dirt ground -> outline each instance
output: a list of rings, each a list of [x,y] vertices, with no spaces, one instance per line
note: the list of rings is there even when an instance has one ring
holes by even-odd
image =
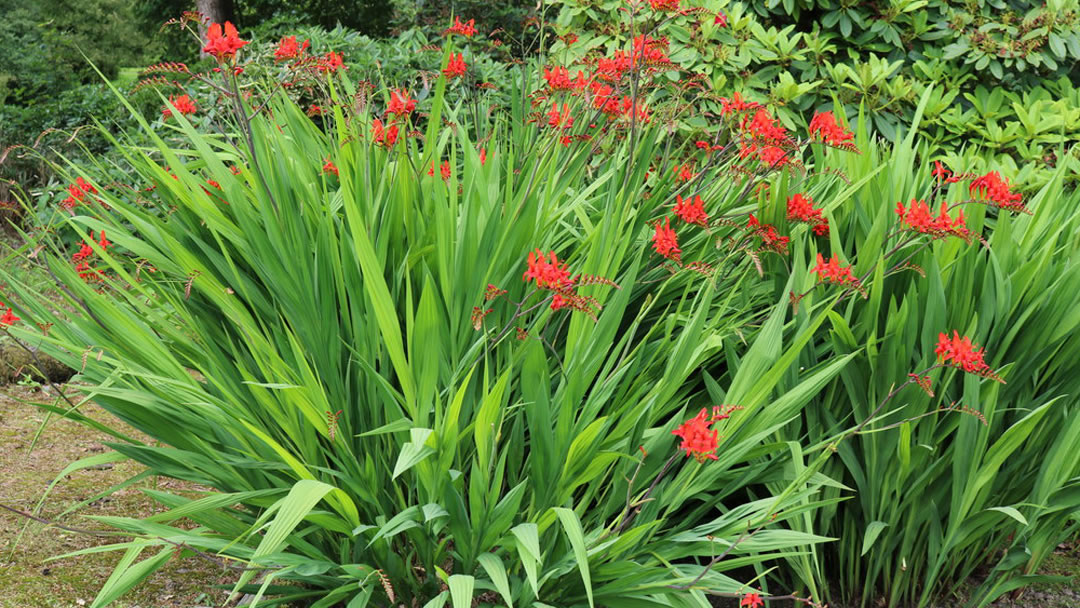
[[[0,509],[0,608],[79,608],[90,605],[102,583],[108,578],[121,553],[93,554],[51,561],[51,557],[80,549],[123,540],[98,538],[37,523]],[[54,396],[30,386],[0,386],[0,503],[26,512],[33,511],[46,488],[63,468],[73,461],[106,451],[104,436],[72,422],[53,416],[42,430],[47,414],[24,401],[51,401]],[[148,608],[220,606],[227,593],[214,587],[235,582],[234,574],[198,557],[174,558],[116,605],[120,608]],[[59,524],[98,531],[105,527],[84,516],[99,515],[147,516],[153,512],[156,504],[139,490],[146,488],[192,494],[199,488],[173,480],[148,478],[109,496],[91,503],[60,519]],[[74,473],[57,483],[38,514],[49,521],[71,507],[142,471],[141,466],[127,461]],[[104,421],[109,415],[96,406],[87,406],[83,412]],[[142,557],[149,557],[157,550],[145,552]]]

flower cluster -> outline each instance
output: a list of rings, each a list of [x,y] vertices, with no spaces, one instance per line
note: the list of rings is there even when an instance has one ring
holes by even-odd
[[[609,279],[590,275],[579,275],[571,277],[566,263],[559,260],[555,252],[550,250],[546,257],[539,248],[527,255],[527,269],[522,278],[524,282],[534,281],[538,288],[554,292],[550,306],[552,310],[568,309],[585,313],[595,321],[601,306],[595,298],[581,295],[575,292],[575,288],[590,285],[604,285],[618,289],[618,285]],[[506,292],[489,285],[485,296],[488,300]]]
[[[808,127],[808,131],[812,139],[822,141],[833,146],[853,151],[857,151],[853,143],[854,134],[838,125],[832,112],[828,111],[815,114]]]
[[[447,67],[442,70],[442,72],[447,78],[460,77],[465,74],[467,67],[462,53],[457,53],[456,57],[453,53],[451,53],[448,62]]]
[[[373,120],[372,129],[372,140],[378,145],[387,148],[392,148],[394,144],[397,140],[399,129],[395,123],[384,127],[383,122],[377,118]]]
[[[714,405],[711,416],[706,408],[702,408],[696,416],[687,420],[671,433],[679,437],[683,440],[677,449],[685,450],[687,457],[694,457],[699,463],[708,460],[719,460],[715,453],[718,446],[718,431],[711,428],[715,423],[725,419],[730,418],[731,412],[741,408],[737,406],[730,406],[723,408]]]
[[[1022,201],[1022,195],[1012,192],[1008,181],[1003,179],[997,171],[992,171],[984,175],[975,178],[969,186],[970,195],[974,198],[979,197],[985,198],[1001,208],[1029,213]]]
[[[761,243],[760,250],[767,251],[771,251],[782,255],[786,255],[788,246],[790,242],[790,237],[780,235],[773,225],[762,223],[751,213],[747,225],[747,231],[761,239]]]
[[[88,194],[97,194],[96,188],[82,177],[78,177],[75,183],[68,186],[69,196],[61,201],[61,205],[66,209],[70,210],[80,204],[85,202]]]
[[[12,307],[7,307],[5,311],[5,304],[0,301],[0,310],[4,310],[4,313],[0,317],[0,327],[11,326],[21,319],[14,315]]]
[[[72,261],[76,271],[81,279],[87,282],[103,280],[104,276],[104,271],[92,267],[88,261],[94,254],[94,250],[85,240],[80,246],[79,251],[72,255]],[[103,229],[100,233],[100,237],[96,242],[103,250],[107,249],[111,244],[107,239]],[[91,232],[91,240],[94,234]]]
[[[445,181],[451,177],[452,173],[451,167],[449,161],[442,161],[439,169],[441,178]],[[433,177],[435,174],[435,161],[433,160],[429,168],[428,175]]]
[[[455,16],[455,22],[451,27],[444,31],[444,35],[457,34],[467,37],[471,37],[477,33],[477,29],[475,27],[475,19],[471,19],[467,22],[463,23],[458,16]]]
[[[912,199],[910,206],[906,207],[899,201],[895,210],[903,226],[916,232],[930,235],[934,238],[944,238],[950,236],[954,236],[970,241],[972,235],[965,225],[965,219],[961,210],[955,219],[949,215],[947,203],[942,202],[938,215],[932,214],[930,207],[925,201]]]
[[[173,114],[172,110],[174,109],[182,115],[189,115],[197,112],[197,106],[189,96],[185,94],[178,97],[170,96],[166,105],[162,111],[162,115],[163,119],[167,119],[171,118]]]
[[[332,51],[327,53],[318,59],[315,64],[315,69],[320,72],[326,73],[338,71],[340,69],[345,68],[343,55]]]
[[[700,195],[695,195],[692,199],[688,197],[685,201],[680,195],[676,195],[676,203],[674,207],[674,213],[685,222],[692,224],[696,224],[705,227],[708,225],[708,216],[704,209],[704,202]]]
[[[681,249],[678,247],[677,236],[674,230],[670,226],[670,219],[665,218],[663,223],[657,221],[652,239],[654,249],[661,256],[680,264]]]
[[[951,339],[947,333],[939,333],[938,342],[934,349],[940,363],[952,365],[962,371],[1005,383],[984,361],[984,350],[973,344],[968,336],[961,337],[956,329],[953,333]]]
[[[850,265],[844,266],[835,253],[827,262],[821,253],[818,253],[816,257],[817,264],[809,270],[810,272],[818,274],[818,281],[841,285],[857,291],[865,296],[862,285],[859,279],[854,276]]]
[[[787,200],[787,219],[791,221],[797,221],[807,223],[813,225],[812,231],[819,236],[826,236],[829,232],[829,226],[828,219],[823,217],[823,213],[822,209],[814,208],[812,199],[800,193],[796,193]]]
[[[215,57],[219,63],[225,63],[233,60],[238,50],[250,42],[239,39],[238,30],[227,20],[224,24],[214,23],[209,26],[206,33],[207,43],[202,51]]]
[[[302,58],[306,50],[310,45],[309,40],[305,39],[302,44],[298,42],[296,36],[294,35],[289,37],[283,37],[274,53],[275,61],[279,61]]]

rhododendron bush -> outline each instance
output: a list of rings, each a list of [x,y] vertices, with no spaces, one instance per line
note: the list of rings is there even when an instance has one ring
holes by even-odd
[[[79,421],[80,403],[90,399],[155,441],[143,444],[116,425],[111,459],[133,459],[156,473],[213,487],[198,498],[147,490],[165,509],[148,519],[97,518],[132,538],[94,551],[126,552],[93,605],[106,606],[173,556],[216,561],[235,573],[235,594],[261,606],[305,599],[312,606],[708,606],[712,595],[752,607],[787,599],[804,606],[824,606],[834,561],[829,549],[863,533],[830,522],[862,480],[850,453],[871,441],[935,424],[972,435],[994,463],[1001,440],[1020,434],[981,410],[978,401],[909,409],[910,398],[962,384],[971,395],[1025,387],[1043,417],[1063,385],[1026,382],[1013,365],[1025,355],[989,328],[971,322],[963,300],[944,316],[946,266],[960,257],[985,269],[999,248],[1001,272],[1018,274],[1025,258],[1054,251],[1075,214],[1047,220],[1000,175],[959,175],[915,166],[909,139],[884,163],[881,147],[828,111],[809,118],[808,132],[789,131],[768,108],[735,95],[722,98],[669,62],[675,50],[659,32],[640,33],[626,49],[566,64],[556,55],[518,65],[514,90],[499,96],[470,77],[471,55],[456,43],[476,33],[474,22],[457,19],[445,31],[438,65],[411,84],[353,81],[341,55],[288,36],[280,41],[271,68],[244,63],[249,41],[231,23],[210,25],[206,49],[217,68],[201,74],[181,64],[160,65],[163,121],[142,124],[154,147],[120,146],[140,182],[106,182],[90,167],[70,167],[70,197],[55,209],[32,256],[57,279],[64,301],[55,303],[0,268],[12,301],[0,323],[18,343],[41,348],[79,371],[81,398],[41,407]],[[929,309],[934,326],[902,332],[907,355],[866,369],[896,318],[912,318]],[[1047,500],[1061,492],[1080,464],[1062,456],[1039,488]],[[1062,317],[1043,347],[1075,352],[1074,315]],[[873,405],[842,408],[834,397],[872,383]],[[1072,434],[1075,416],[1052,428],[1023,417],[1026,432]],[[669,10],[666,2],[627,4],[627,20]],[[1033,511],[1021,534],[1058,538]],[[692,115],[701,125],[689,138],[674,126]],[[1077,279],[1064,264],[1046,282]],[[61,234],[77,235],[77,252],[62,249]],[[716,101],[719,112],[695,114],[705,100]]]

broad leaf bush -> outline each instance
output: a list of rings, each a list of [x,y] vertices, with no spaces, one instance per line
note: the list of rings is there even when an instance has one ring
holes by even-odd
[[[1045,454],[1071,437],[1049,414],[1054,399],[1070,391],[1071,350],[1068,296],[1071,216],[1042,215],[1043,202],[1061,193],[1061,175],[1034,200],[1024,199],[1000,173],[916,164],[913,133],[890,149],[869,138],[865,116],[851,132],[839,108],[809,116],[805,132],[783,126],[770,109],[736,94],[721,99],[698,79],[679,80],[678,47],[646,34],[588,66],[565,52],[507,67],[508,91],[475,85],[471,23],[457,21],[444,32],[437,69],[412,86],[356,78],[339,51],[287,37],[270,49],[247,43],[230,24],[210,28],[215,69],[160,63],[141,86],[164,84],[160,119],[137,118],[141,130],[115,141],[134,179],[118,183],[106,164],[61,167],[70,183],[21,252],[56,277],[57,299],[0,267],[6,286],[0,326],[19,344],[47,352],[78,371],[80,397],[40,407],[113,434],[113,453],[74,463],[64,471],[129,458],[150,471],[214,488],[197,498],[146,489],[166,510],[147,518],[97,517],[132,539],[79,553],[125,552],[92,605],[107,606],[175,554],[217,561],[236,572],[235,592],[262,606],[304,600],[312,606],[710,606],[708,595],[735,598],[745,607],[785,598],[810,607],[857,590],[828,588],[853,543],[892,543],[878,525],[869,541],[862,522],[876,515],[858,475],[859,454],[916,425],[951,445],[933,453],[972,485],[934,561],[911,558],[909,587],[870,577],[863,598],[933,597],[992,556],[975,557],[975,542],[1004,543],[994,526],[1004,516],[1022,524],[1008,547],[1032,557],[999,561],[986,597],[1007,589],[1038,563],[1080,503],[1068,484],[1078,474],[1075,458],[1057,457],[1027,495],[1018,484],[989,497],[980,488],[1005,449],[990,447],[983,463],[971,448],[1005,436],[1014,456]],[[1040,303],[1059,316],[1036,360],[1015,334],[967,323],[980,287],[955,265],[962,255],[1033,288],[995,297],[1003,323],[1035,322]],[[910,390],[945,381],[997,399],[1005,387],[1040,408],[1029,415],[981,400],[940,411],[938,402],[910,403]],[[88,400],[100,403],[123,424],[107,427],[78,412]],[[908,350],[890,359],[877,346],[891,338]],[[652,17],[652,6],[631,4],[626,19]],[[994,424],[984,431],[966,426],[977,414]],[[1016,452],[1020,433],[1041,444]],[[151,436],[153,444],[133,439],[127,426]],[[869,399],[846,401],[839,387]],[[922,492],[915,479],[900,492]]]

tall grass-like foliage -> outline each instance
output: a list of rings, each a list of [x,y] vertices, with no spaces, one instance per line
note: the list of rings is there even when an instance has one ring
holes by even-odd
[[[204,82],[216,97],[168,101],[168,122],[142,125],[153,147],[120,146],[142,183],[127,185],[96,182],[94,167],[81,170],[50,229],[88,235],[73,258],[46,237],[36,255],[58,280],[60,303],[0,269],[18,308],[9,334],[77,368],[83,397],[43,408],[113,434],[115,454],[74,464],[67,471],[108,459],[132,458],[160,474],[215,488],[198,498],[147,490],[167,510],[147,518],[98,517],[133,540],[79,552],[123,551],[123,558],[92,606],[106,606],[177,553],[223,561],[236,572],[236,590],[263,606],[306,598],[314,606],[595,606],[708,606],[707,594],[760,603],[769,560],[792,559],[825,538],[786,525],[824,504],[816,496],[830,481],[812,468],[791,466],[791,446],[770,438],[851,360],[843,356],[793,379],[789,367],[827,317],[823,310],[785,341],[788,301],[759,280],[762,228],[747,229],[744,214],[753,179],[733,180],[733,146],[713,160],[642,111],[598,111],[581,97],[567,96],[575,127],[544,115],[540,126],[524,95],[542,86],[538,66],[522,66],[512,107],[489,113],[480,101],[462,102],[445,72],[414,115],[409,94],[350,82],[327,55],[312,66],[326,95],[317,118],[275,89],[244,81],[233,67],[241,41],[227,26],[210,48],[224,69]],[[716,224],[700,226],[675,218],[682,250],[662,246],[660,223],[677,193],[705,195]],[[90,399],[155,441],[148,444],[81,416],[79,406]],[[817,583],[809,578],[775,594],[809,604]],[[735,173],[756,178],[774,172],[776,163],[753,162]],[[623,100],[644,99],[646,79],[635,75]],[[216,116],[196,127],[201,105],[217,100]],[[724,370],[722,396],[707,369]],[[454,55],[449,41],[442,58],[446,72]]]
[[[1080,194],[1062,189],[1062,173],[1029,200],[1011,202],[1021,213],[986,205],[985,192],[939,165],[917,162],[912,138],[885,155],[872,148],[862,157],[831,157],[822,161],[853,176],[873,176],[856,190],[851,203],[832,212],[839,246],[856,251],[856,274],[868,277],[868,299],[853,299],[832,311],[822,340],[799,356],[806,368],[852,352],[858,355],[804,411],[802,424],[789,428],[789,437],[821,445],[877,410],[880,415],[851,439],[835,445],[838,455],[823,471],[855,489],[853,499],[819,511],[809,529],[841,540],[817,551],[812,563],[822,579],[835,581],[834,598],[858,605],[875,605],[883,595],[888,606],[928,606],[941,601],[983,607],[1002,594],[1042,579],[1036,569],[1058,544],[1075,533],[1075,515],[1080,506],[1080,419],[1077,415],[1080,344],[1075,296],[1080,286],[1080,259],[1077,255]],[[936,364],[940,333],[956,329],[985,347],[985,361],[1001,381],[948,367],[922,373]],[[914,232],[896,213],[898,203],[910,209],[912,199],[947,203],[951,216],[964,212],[968,236]],[[975,575],[976,589],[962,597],[956,595]]]

